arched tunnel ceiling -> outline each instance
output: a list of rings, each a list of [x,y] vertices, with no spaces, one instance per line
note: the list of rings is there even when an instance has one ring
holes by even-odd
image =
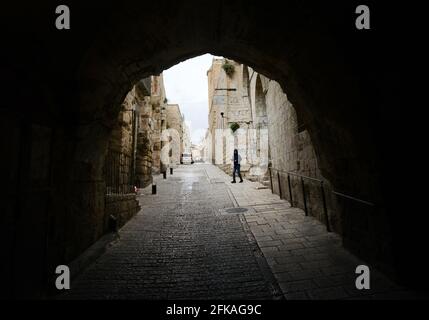
[[[388,78],[387,73],[394,58],[390,53],[395,38],[379,26],[378,33],[359,33],[354,27],[355,3],[323,3],[319,1],[286,1],[280,6],[277,2],[229,1],[162,1],[80,2],[71,2],[71,30],[56,30],[54,24],[54,4],[50,2],[39,4],[28,4],[22,14],[23,24],[13,20],[13,12],[21,11],[17,2],[2,11],[6,27],[5,40],[9,43],[4,52],[8,61],[5,73],[26,73],[27,80],[43,88],[52,104],[49,112],[71,123],[89,125],[95,122],[110,129],[122,99],[135,82],[151,74],[157,73],[183,60],[206,52],[231,58],[251,66],[257,71],[280,83],[300,116],[306,124],[325,175],[331,179],[334,171],[341,172],[337,177],[347,176],[347,171],[368,167],[365,171],[377,172],[379,167],[376,144],[380,109],[390,98],[386,96],[392,79]],[[351,158],[359,159],[359,165],[342,160]],[[334,163],[332,157],[343,161]],[[14,90],[11,83],[4,84]],[[364,179],[373,180],[371,175]]]
[[[224,56],[245,63],[266,76],[279,82],[300,115],[308,125],[322,169],[327,178],[333,178],[333,171],[343,170],[332,162],[332,158],[342,159],[351,158],[374,161],[372,141],[371,124],[362,129],[362,122],[367,121],[370,96],[366,96],[363,79],[364,75],[357,69],[355,48],[348,39],[341,38],[343,28],[353,28],[352,24],[343,24],[349,5],[331,7],[318,4],[304,5],[294,1],[288,1],[280,12],[278,6],[244,1],[222,1],[211,4],[199,1],[173,2],[158,1],[158,2],[116,6],[98,23],[91,42],[79,64],[77,76],[79,89],[79,123],[101,122],[103,126],[112,127],[119,107],[127,92],[135,82],[149,75],[158,73],[184,60],[207,52]],[[371,168],[377,164],[366,162]],[[344,171],[349,170],[349,166],[344,164]]]
[[[21,2],[3,4],[0,13],[3,24],[2,32],[2,88],[9,93],[1,103],[29,122],[51,121],[52,127],[66,128],[68,148],[74,152],[67,165],[65,177],[70,177],[81,168],[83,178],[92,175],[91,169],[100,171],[107,134],[115,119],[123,98],[135,82],[149,75],[158,73],[184,60],[207,52],[236,60],[250,66],[260,73],[280,83],[299,114],[305,121],[318,157],[318,164],[323,173],[335,186],[363,197],[374,196],[377,203],[392,189],[383,178],[392,174],[385,164],[397,151],[395,142],[381,125],[381,115],[399,104],[394,91],[398,86],[395,75],[398,60],[397,35],[391,32],[388,20],[396,17],[387,6],[377,12],[373,31],[361,32],[354,28],[356,2],[334,2],[288,0],[279,5],[278,1],[214,1],[186,0],[130,1],[68,1],[71,11],[71,30],[57,31],[54,26],[56,1],[26,3],[24,8]],[[397,218],[398,231],[402,229],[402,219]],[[381,192],[380,182],[386,191]]]
[[[51,98],[54,108],[61,108],[56,114],[66,114],[68,121],[87,126],[95,124],[108,128],[112,127],[123,98],[134,83],[148,75],[155,74],[184,60],[207,52],[227,57],[249,65],[257,71],[280,83],[299,115],[307,125],[323,172],[327,178],[334,179],[334,175],[344,184],[350,170],[377,171],[377,148],[373,142],[378,119],[379,85],[374,74],[381,72],[386,61],[382,51],[375,56],[361,48],[370,45],[381,49],[387,40],[369,33],[365,36],[356,32],[354,25],[354,4],[336,3],[329,4],[313,1],[285,1],[281,6],[276,2],[230,1],[126,1],[107,3],[71,3],[71,30],[64,31],[56,30],[52,21],[54,16],[51,2],[30,6],[23,16],[33,27],[16,24],[15,34],[23,35],[10,40],[12,45],[25,43],[25,52],[12,54],[11,59],[18,60],[24,70],[27,63],[32,69],[39,68],[39,73],[29,75],[34,82],[55,90]],[[346,159],[356,159],[355,163],[348,163]],[[375,180],[370,175],[362,180]],[[35,41],[24,42],[32,37]]]

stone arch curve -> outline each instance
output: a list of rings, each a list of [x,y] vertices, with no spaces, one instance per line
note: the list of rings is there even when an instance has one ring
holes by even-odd
[[[270,17],[276,14],[271,9],[261,14],[253,4],[247,4],[248,12],[239,11],[236,3],[220,2],[216,10],[202,13],[201,3],[191,1],[193,6],[180,4],[165,4],[161,1],[159,5],[150,4],[150,13],[137,13],[136,7],[117,7],[114,16],[108,17],[104,31],[95,38],[91,47],[87,50],[78,70],[79,102],[79,121],[82,125],[77,131],[88,136],[105,136],[113,124],[118,107],[131,86],[140,79],[159,72],[181,61],[207,52],[227,57],[250,66],[255,70],[280,83],[287,93],[301,118],[308,124],[308,129],[313,139],[321,168],[327,178],[334,181],[337,176],[338,166],[334,165],[327,149],[333,144],[337,144],[337,137],[341,135],[342,143],[348,146],[346,153],[361,154],[356,151],[351,151],[350,146],[356,146],[353,134],[347,128],[347,118],[342,124],[342,113],[333,115],[335,107],[341,110],[345,100],[356,106],[357,102],[344,96],[357,97],[354,80],[350,78],[348,66],[335,47],[335,38],[317,27],[317,21],[327,18],[318,6],[306,9],[289,4],[295,13],[290,15],[281,26],[272,22]],[[307,26],[303,36],[296,36],[297,22],[295,16],[297,12],[314,18]],[[79,154],[94,161],[94,144],[82,144],[77,149]],[[251,24],[251,17],[256,15],[265,26],[263,30]],[[174,19],[165,20],[166,14],[175,12]],[[274,41],[280,33],[286,41]],[[325,135],[322,141],[316,133],[323,131]],[[331,80],[320,81],[322,75]],[[100,143],[101,154],[105,147]],[[344,157],[339,153],[338,158]]]
[[[72,33],[60,33],[49,25],[51,8],[49,4],[29,4],[26,11],[32,26],[14,24],[19,37],[14,37],[4,51],[7,57],[5,65],[11,62],[20,67],[4,80],[5,88],[22,88],[22,79],[37,79],[51,102],[50,110],[41,104],[29,112],[29,121],[40,121],[32,115],[38,111],[41,118],[61,133],[55,135],[55,146],[65,146],[55,156],[57,165],[52,168],[55,184],[62,188],[52,188],[56,198],[52,212],[64,212],[66,228],[63,252],[69,260],[99,237],[97,226],[90,226],[92,219],[98,219],[100,203],[96,198],[101,191],[99,182],[108,139],[124,96],[138,80],[160,72],[188,58],[207,53],[226,57],[247,65],[256,71],[279,83],[305,124],[314,146],[322,174],[338,189],[370,201],[386,204],[381,189],[383,164],[384,133],[376,126],[380,121],[380,105],[384,105],[389,82],[382,83],[390,60],[390,52],[382,47],[386,40],[370,33],[355,33],[353,24],[348,19],[354,12],[348,3],[327,4],[320,2],[309,3],[304,6],[296,1],[286,1],[281,9],[274,3],[266,3],[261,11],[260,3],[241,0],[234,1],[222,0],[210,3],[209,11],[204,0],[170,1],[164,0],[135,2],[126,0],[109,4],[85,3],[73,4]],[[377,238],[378,255],[388,251],[390,238],[385,230],[392,220],[381,211],[380,215],[372,219],[373,234],[382,234]],[[33,106],[35,101],[22,95],[21,105]],[[26,43],[25,51],[15,50],[15,44]],[[11,97],[6,104],[12,110],[17,106]],[[73,231],[84,229],[84,241],[80,241],[78,233]],[[81,197],[84,191],[91,199]],[[79,246],[71,247],[74,242],[80,242]],[[373,50],[361,50],[370,46]]]
[[[255,122],[259,124],[263,122],[264,122],[267,112],[266,107],[265,96],[264,89],[262,83],[261,77],[258,73],[256,80],[255,87]]]
[[[254,125],[256,137],[256,158],[258,161],[259,166],[266,167],[269,161],[268,156],[268,127],[267,108],[265,98],[265,94],[264,89],[262,83],[261,76],[258,74],[255,81],[255,94]]]
[[[250,99],[250,82],[248,68],[247,66],[243,64],[242,67],[242,86],[243,90],[242,95],[248,99]]]
[[[114,8],[115,15],[107,15],[102,24],[103,31],[95,35],[80,62],[77,72],[78,98],[79,104],[77,134],[80,138],[74,150],[75,166],[93,179],[99,179],[108,135],[115,120],[118,108],[125,95],[135,82],[152,74],[157,74],[179,62],[206,53],[225,57],[249,66],[258,73],[277,81],[286,93],[311,137],[321,172],[337,188],[367,199],[378,197],[378,182],[372,173],[378,165],[372,138],[372,127],[360,125],[368,120],[368,113],[362,107],[368,105],[368,98],[361,89],[361,76],[355,68],[354,53],[338,46],[338,34],[325,22],[328,17],[334,18],[344,7],[338,7],[334,10],[315,5],[303,8],[289,1],[283,13],[282,24],[276,23],[278,14],[274,7],[261,12],[256,4],[246,3],[247,10],[243,11],[239,1],[233,2],[222,1],[213,5],[216,9],[207,11],[199,1],[170,3],[160,2],[148,4],[145,10],[136,10],[140,6]],[[253,23],[255,16],[265,28],[261,28]],[[298,17],[309,17],[304,26]],[[168,14],[175,17],[167,20]]]

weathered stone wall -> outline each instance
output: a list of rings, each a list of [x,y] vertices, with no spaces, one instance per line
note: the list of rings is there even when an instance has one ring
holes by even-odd
[[[105,213],[107,217],[113,216],[115,221],[115,227],[120,228],[137,213],[140,209],[139,203],[137,199],[135,194],[112,194],[106,195],[105,202]],[[113,222],[109,219],[105,221],[106,225],[106,229],[111,230],[112,226],[108,224]]]
[[[138,135],[138,141],[136,153],[136,179],[139,188],[144,188],[152,182],[152,152],[153,154],[152,128],[150,125],[152,119],[147,116],[149,115],[142,115],[141,117],[140,128],[148,128],[145,130],[139,130]],[[150,109],[151,107],[150,103],[149,105]]]
[[[167,121],[166,129],[168,130],[169,148],[169,165],[174,167],[180,164],[182,150],[183,148],[183,120],[181,112],[178,104],[168,104],[166,108],[166,123]]]
[[[105,161],[104,167],[106,186],[105,195],[104,218],[104,232],[110,231],[112,221],[116,221],[117,228],[123,225],[138,211],[138,203],[133,188],[135,181],[134,172],[136,164],[135,159],[135,152],[137,143],[138,121],[141,102],[136,92],[136,87],[133,87],[126,96],[122,104],[117,123],[112,132],[109,142],[107,155]]]
[[[154,109],[150,101],[150,96],[140,90],[139,87],[136,87],[136,95],[139,106],[139,117],[136,152],[136,168],[135,166],[136,183],[138,188],[144,188],[152,182],[152,168],[153,156],[154,134],[153,134],[155,125],[154,122]]]
[[[203,161],[204,159],[204,145],[203,143],[201,144],[192,144],[191,147],[191,151],[194,161]]]
[[[134,112],[139,105],[137,101],[135,89],[134,87],[127,95],[124,100],[122,104],[121,110],[118,116],[117,126],[115,128],[112,133],[112,136],[109,142],[109,149],[116,151],[121,152],[131,157],[134,148],[133,143],[135,143],[135,138],[133,135],[133,125],[135,113]]]
[[[208,83],[208,106],[209,110],[208,115],[208,135],[206,139],[206,144],[210,152],[208,155],[209,161],[214,164],[219,163],[223,163],[223,158],[219,156],[216,152],[216,130],[222,128],[222,120],[220,114],[221,112],[225,112],[224,108],[218,105],[220,101],[218,99],[214,100],[215,90],[218,86],[220,81],[226,81],[226,75],[221,73],[222,69],[221,68],[223,61],[222,59],[213,59],[211,68],[207,71]],[[222,76],[220,79],[220,74]]]
[[[182,138],[182,149],[181,153],[188,152],[186,153],[190,153],[192,150],[192,145],[190,131],[189,127],[186,122],[187,121],[183,120],[182,127],[183,131]]]
[[[231,159],[234,148],[237,148],[242,158],[241,170],[245,176],[250,167],[248,161],[250,149],[247,138],[247,130],[251,121],[251,112],[248,98],[244,92],[248,89],[243,89],[247,82],[243,80],[243,76],[244,68],[238,63],[229,59],[213,59],[211,68],[207,71],[209,87],[209,133],[211,136],[211,146],[206,148],[211,149],[212,155],[212,162],[227,172],[231,172]],[[227,74],[223,67],[226,62],[233,67],[233,72]],[[229,128],[233,123],[237,123],[240,128],[233,134]]]
[[[44,265],[43,257],[53,257],[51,266],[69,262],[98,238],[100,221],[103,217],[104,187],[99,185],[107,142],[122,101],[135,82],[191,57],[207,52],[232,58],[247,64],[281,84],[300,115],[304,117],[318,157],[318,164],[324,174],[338,190],[377,203],[377,213],[345,213],[345,220],[364,222],[355,232],[351,226],[345,238],[366,259],[391,264],[406,281],[410,276],[416,286],[428,281],[426,265],[420,264],[421,254],[426,249],[424,224],[418,219],[403,219],[412,202],[394,200],[404,196],[392,168],[404,167],[407,159],[416,160],[406,152],[398,152],[398,141],[408,141],[406,134],[414,130],[397,130],[397,123],[414,123],[415,113],[401,112],[400,83],[395,67],[404,48],[397,46],[397,35],[388,28],[380,28],[374,33],[349,32],[353,26],[348,18],[353,9],[346,1],[333,4],[318,1],[302,5],[294,1],[287,1],[282,11],[271,1],[261,9],[260,3],[240,0],[213,2],[209,11],[205,2],[193,0],[170,2],[160,0],[151,2],[140,2],[133,5],[119,1],[107,6],[98,6],[91,2],[79,2],[79,27],[69,38],[54,28],[46,28],[45,12],[52,12],[49,3],[26,3],[26,21],[31,21],[31,28],[26,24],[16,24],[20,3],[10,4],[17,8],[3,15],[2,22],[6,25],[4,39],[1,87],[6,93],[1,108],[7,121],[1,127],[7,139],[16,131],[16,140],[21,149],[6,160],[18,166],[16,179],[11,181],[15,194],[6,194],[10,201],[2,212],[12,215],[14,238],[21,238],[21,247],[8,247],[16,257],[13,274],[5,272],[5,278],[13,277],[12,284],[29,270],[15,268],[28,262],[29,258],[20,253],[35,252],[33,245],[36,238],[46,245],[33,256],[32,275],[53,274],[53,270],[35,268]],[[28,188],[34,162],[28,153],[33,139],[28,128],[36,124],[52,129],[52,148],[48,155],[50,178],[46,185],[47,205],[33,203],[40,198],[39,191]],[[389,22],[394,15],[394,8],[385,7],[379,14]],[[27,221],[35,221],[37,225],[25,228]],[[94,16],[94,6],[103,11]],[[170,23],[153,23],[167,18]],[[58,241],[52,234],[59,234],[63,238]],[[1,290],[12,290],[7,283]],[[16,117],[16,123],[11,121],[10,113]],[[43,41],[36,41],[43,33]]]
[[[121,153],[121,158],[116,157],[113,162],[107,162],[106,166],[119,163],[118,172],[113,172],[119,177],[119,183],[123,188],[107,188],[105,199],[105,210],[104,229],[109,231],[113,220],[116,227],[120,228],[133,216],[137,213],[140,208],[134,191],[131,187],[135,185],[139,188],[144,188],[152,182],[153,171],[160,168],[159,162],[161,141],[161,134],[163,130],[162,115],[166,101],[162,75],[150,77],[150,89],[146,88],[142,83],[138,83],[129,91],[124,100],[118,116],[118,121],[109,140],[108,154],[112,152]],[[122,158],[123,154],[127,158]]]
[[[259,181],[269,186],[272,179],[274,193],[282,193],[282,197],[290,198],[287,172],[291,172],[311,178],[323,180],[324,192],[330,227],[337,232],[342,233],[341,211],[338,205],[338,199],[332,193],[332,188],[330,182],[322,176],[318,166],[317,157],[303,119],[297,113],[278,83],[261,75],[249,67],[227,59],[213,59],[212,66],[208,72],[209,92],[209,135],[210,141],[206,138],[206,152],[210,149],[207,143],[211,141],[212,162],[229,174],[233,174],[230,162],[232,148],[238,147],[242,158],[242,173],[246,178]],[[293,205],[307,210],[308,214],[317,218],[327,224],[323,202],[321,183],[316,180],[290,175],[290,180]],[[233,135],[224,133],[224,139],[216,138],[217,129],[227,129],[234,121],[240,125],[240,129]],[[221,66],[227,61],[234,66],[235,72],[228,76]],[[270,178],[270,166],[272,170],[272,178]],[[220,116],[224,111],[224,119]],[[305,192],[305,204],[303,192]]]
[[[272,183],[274,192],[290,200],[287,172],[293,172],[311,178],[324,180],[324,191],[327,204],[330,226],[337,232],[341,233],[341,225],[334,198],[332,197],[330,183],[322,176],[318,166],[316,154],[309,134],[305,127],[305,123],[300,123],[295,109],[278,83],[263,76],[259,75],[262,85],[267,112],[269,151]],[[308,214],[326,223],[323,204],[321,184],[315,180],[290,175],[293,206],[305,209],[302,183],[304,187]],[[256,100],[256,73],[250,69],[252,79],[250,87],[252,100]],[[255,103],[251,103],[256,114]]]
[[[152,135],[153,139],[152,156],[152,173],[157,174],[164,171],[166,166],[162,164],[161,159],[161,151],[165,143],[162,132],[166,130],[166,110],[167,100],[163,80],[162,74],[159,75],[151,77],[151,92],[150,103],[152,106],[152,114],[153,128]]]
[[[251,121],[249,139],[250,137],[249,161],[252,165],[250,171],[250,175],[254,177],[255,180],[262,182],[267,181],[268,177],[267,175],[270,162],[270,153],[268,135],[269,137],[266,99],[266,89],[265,84],[268,79],[267,79],[250,68],[248,68],[249,79],[248,80],[250,107],[252,116]]]

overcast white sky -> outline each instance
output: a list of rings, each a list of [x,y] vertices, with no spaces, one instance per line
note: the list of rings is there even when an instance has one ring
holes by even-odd
[[[207,72],[211,65],[213,56],[209,54],[207,54],[190,59],[178,64],[163,72],[164,82],[168,103],[175,103],[179,104],[181,112],[185,115],[185,119],[190,129],[192,143],[199,143],[204,136],[206,128],[208,127],[208,91]]]

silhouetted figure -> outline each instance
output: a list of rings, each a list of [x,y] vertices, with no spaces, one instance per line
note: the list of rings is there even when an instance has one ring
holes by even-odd
[[[241,156],[238,154],[238,150],[236,149],[234,149],[233,157],[231,159],[233,162],[233,181],[230,183],[236,183],[235,174],[237,173],[240,179],[240,181],[238,182],[242,183],[243,181],[241,174],[240,169]]]

